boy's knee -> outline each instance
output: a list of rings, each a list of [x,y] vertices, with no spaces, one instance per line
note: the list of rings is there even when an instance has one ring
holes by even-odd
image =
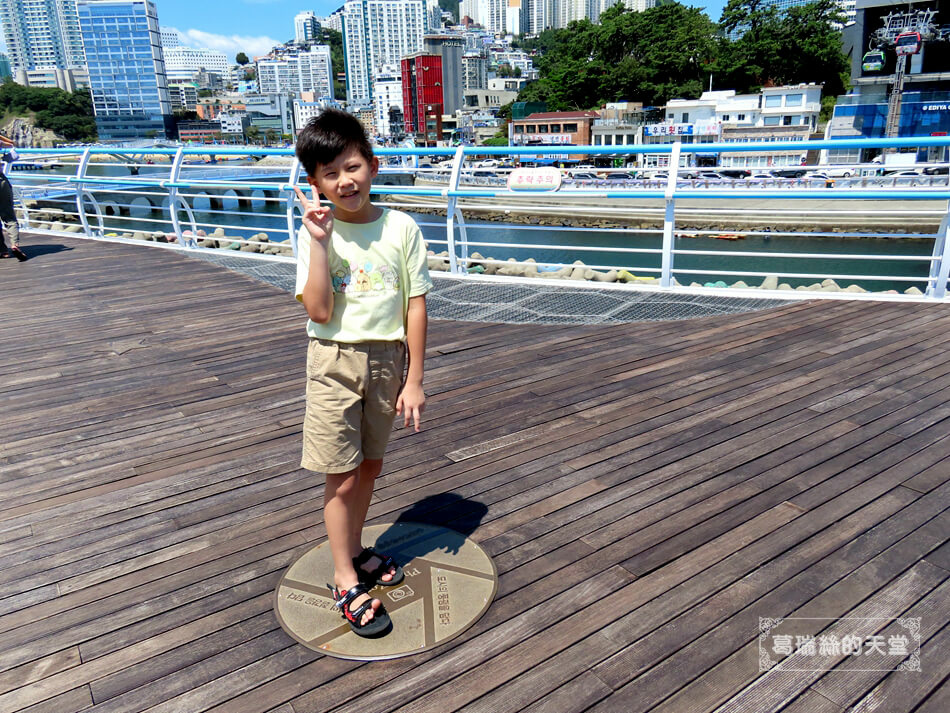
[[[364,459],[359,468],[361,477],[367,477],[375,479],[381,472],[383,463],[383,459]]]
[[[355,489],[358,478],[360,474],[360,466],[347,472],[326,474],[327,483],[334,490],[337,495],[343,496]]]

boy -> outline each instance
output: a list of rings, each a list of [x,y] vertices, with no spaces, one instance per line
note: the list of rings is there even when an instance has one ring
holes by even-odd
[[[303,303],[310,318],[306,327],[309,336],[307,402],[303,433],[302,467],[326,473],[324,516],[334,567],[334,584],[328,585],[334,600],[356,635],[379,636],[391,629],[391,621],[380,601],[369,596],[371,586],[399,584],[405,573],[392,559],[360,544],[362,529],[396,413],[403,414],[406,428],[411,420],[417,433],[426,401],[422,384],[427,322],[425,295],[432,288],[421,230],[407,214],[373,205],[369,196],[372,179],[378,174],[378,163],[359,120],[343,111],[328,109],[309,122],[297,139],[296,154],[305,169],[313,198],[309,199],[295,187],[303,212],[303,225],[299,233],[296,298]],[[320,203],[320,192],[333,204],[333,210]],[[408,346],[408,368],[403,378]]]

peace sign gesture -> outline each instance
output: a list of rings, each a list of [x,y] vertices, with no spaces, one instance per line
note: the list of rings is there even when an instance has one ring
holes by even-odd
[[[333,228],[333,216],[330,207],[321,205],[318,189],[311,185],[312,200],[308,200],[299,187],[295,186],[294,189],[303,211],[302,221],[313,239],[324,244],[329,239]]]

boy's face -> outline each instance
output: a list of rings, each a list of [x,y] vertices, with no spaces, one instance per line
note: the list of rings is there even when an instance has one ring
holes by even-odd
[[[322,192],[335,207],[334,216],[346,222],[370,222],[377,217],[377,212],[370,201],[370,191],[372,180],[378,175],[378,160],[375,156],[370,162],[355,147],[345,151],[330,163],[317,165],[316,176],[308,176],[308,182]]]

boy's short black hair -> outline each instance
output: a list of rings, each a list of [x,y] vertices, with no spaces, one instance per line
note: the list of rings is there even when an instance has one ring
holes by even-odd
[[[351,148],[355,148],[370,162],[373,158],[373,150],[363,126],[355,116],[339,109],[327,108],[308,122],[297,138],[296,145],[296,154],[308,176],[315,177],[318,166],[331,163],[340,155]]]

